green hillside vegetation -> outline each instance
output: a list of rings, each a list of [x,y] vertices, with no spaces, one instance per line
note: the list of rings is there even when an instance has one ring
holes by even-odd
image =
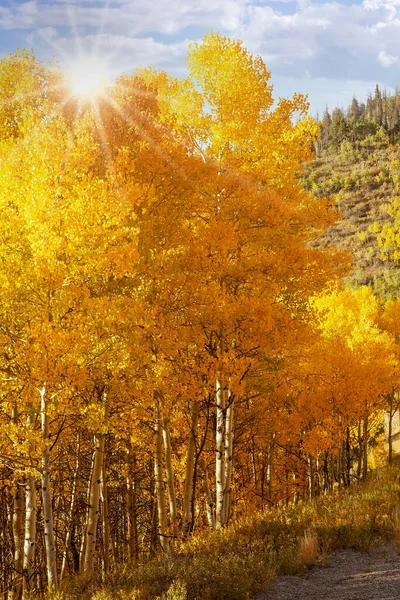
[[[398,544],[400,539],[400,517],[398,471],[397,466],[380,468],[366,481],[337,494],[318,498],[315,502],[306,502],[268,510],[241,520],[226,529],[195,535],[188,541],[176,547],[170,557],[136,565],[129,565],[102,578],[100,574],[89,577],[81,576],[70,580],[50,600],[87,600],[211,600],[218,598],[228,600],[245,600],[263,591],[274,577],[281,574],[300,574],[317,562],[329,563],[329,554],[333,549],[348,548],[365,551],[391,540]]]
[[[369,285],[380,295],[398,297],[400,293],[400,273],[397,261],[399,257],[394,250],[394,237],[400,234],[399,223],[396,222],[395,215],[400,205],[400,93],[388,97],[377,88],[374,97],[369,97],[365,104],[354,99],[347,111],[337,108],[331,113],[327,110],[323,116],[320,136],[315,146],[315,159],[306,169],[303,179],[305,188],[317,196],[334,198],[342,218],[324,234],[318,243],[322,246],[334,246],[352,251],[353,269],[347,280],[349,286]]]

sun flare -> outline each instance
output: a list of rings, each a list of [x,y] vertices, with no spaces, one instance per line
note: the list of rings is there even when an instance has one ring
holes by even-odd
[[[92,99],[102,94],[105,90],[107,86],[108,80],[106,69],[102,63],[98,58],[89,56],[90,57],[81,57],[74,62],[70,64],[68,72],[72,94],[76,97],[87,100]]]

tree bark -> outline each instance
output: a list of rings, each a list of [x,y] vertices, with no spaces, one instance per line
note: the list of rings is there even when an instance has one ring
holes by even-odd
[[[44,441],[44,448],[42,454],[42,493],[45,541],[47,581],[49,590],[57,585],[57,574],[56,551],[53,521],[53,513],[50,486],[50,453],[49,430],[49,423],[46,388],[45,384],[40,391],[41,403],[41,419],[42,437]]]
[[[367,415],[364,419],[363,426],[363,465],[362,476],[363,480],[365,480],[367,476],[368,470],[368,417]]]
[[[102,475],[104,448],[104,434],[96,433],[94,437],[94,455],[93,466],[90,485],[89,503],[86,530],[86,538],[84,560],[84,571],[92,571],[93,569],[97,537],[97,526],[99,514],[100,494]]]
[[[17,476],[13,493],[13,503],[12,526],[14,545],[14,571],[12,585],[9,595],[9,600],[18,600],[21,598],[22,588],[23,556],[23,504],[22,481]]]
[[[106,477],[106,467],[105,452],[103,452],[102,470],[101,477],[102,514],[102,522],[103,544],[103,565],[105,574],[109,572],[110,564],[109,548],[110,540],[110,529],[109,510],[108,493]]]
[[[26,473],[25,490],[25,532],[24,547],[23,570],[23,600],[28,598],[31,588],[31,580],[33,575],[34,569],[36,545],[37,527],[37,508],[36,485],[36,476],[32,458],[36,448],[34,442],[29,442],[29,450],[31,461],[30,470]],[[35,424],[36,415],[31,406],[27,416],[27,430],[33,432]]]
[[[72,530],[74,515],[76,498],[77,490],[77,483],[80,461],[80,432],[78,432],[77,437],[76,448],[75,465],[72,488],[71,495],[70,507],[67,524],[67,528],[65,538],[65,546],[63,555],[61,572],[60,577],[60,581],[64,578],[66,570],[67,563],[68,549],[71,543],[72,534]]]
[[[177,534],[177,514],[176,497],[174,481],[174,476],[172,460],[171,440],[170,439],[169,421],[166,417],[163,420],[163,427],[162,431],[165,456],[165,466],[167,485],[168,496],[169,500],[170,518],[172,533],[175,537]]]
[[[158,526],[158,537],[161,547],[164,551],[168,551],[169,545],[167,535],[167,518],[165,494],[165,488],[163,474],[163,441],[162,437],[163,433],[163,426],[161,417],[159,404],[157,402],[157,413],[155,421],[155,444],[154,467],[155,484],[157,500]]]
[[[183,536],[189,535],[192,523],[192,500],[194,492],[194,472],[195,462],[196,440],[196,432],[199,410],[199,406],[198,402],[194,402],[191,417],[191,426],[189,436],[186,462],[185,485],[183,507],[183,517],[182,532]]]
[[[214,529],[216,527],[215,516],[215,512],[213,499],[213,495],[211,491],[209,486],[208,469],[206,464],[202,459],[201,464],[203,471],[203,488],[205,496],[206,508],[207,519],[209,527]]]
[[[225,470],[224,479],[224,496],[223,519],[223,525],[226,526],[229,520],[231,513],[231,498],[232,494],[231,485],[233,461],[233,449],[234,427],[234,399],[228,391],[228,406],[226,410],[225,436],[224,445],[224,466]]]
[[[314,461],[313,457],[310,453],[308,458],[309,470],[309,481],[310,499],[313,500],[315,499],[315,480],[314,465]]]
[[[138,559],[138,541],[137,518],[137,501],[136,478],[136,461],[135,457],[132,453],[131,448],[129,448],[128,455],[128,472],[126,481],[127,491],[127,506],[128,528],[129,559]]]
[[[23,552],[23,506],[22,483],[21,476],[16,474],[14,477],[14,483],[11,524],[12,526],[12,533],[14,548],[13,555],[14,553],[12,583],[8,595],[9,600],[20,600],[22,589]],[[17,426],[19,421],[19,416],[17,404],[15,402],[12,411],[11,418],[14,425]]]
[[[226,405],[225,392],[222,380],[218,379],[216,383],[216,462],[216,527],[219,528],[223,526],[224,510],[225,469],[225,427]]]

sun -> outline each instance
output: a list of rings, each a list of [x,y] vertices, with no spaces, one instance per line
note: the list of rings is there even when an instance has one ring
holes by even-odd
[[[85,100],[93,99],[104,93],[108,83],[107,71],[100,58],[92,56],[81,56],[73,61],[71,61],[67,70],[71,89],[72,95],[78,98]]]

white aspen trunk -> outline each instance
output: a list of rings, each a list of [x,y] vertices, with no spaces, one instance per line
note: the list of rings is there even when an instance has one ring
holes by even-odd
[[[363,465],[362,476],[363,480],[365,480],[367,476],[368,472],[368,415],[364,417],[363,428]]]
[[[130,459],[128,463],[128,473],[126,481],[127,491],[127,511],[128,531],[129,553],[129,559],[138,559],[138,540],[137,521],[136,498],[136,463],[135,456],[133,456],[130,448],[128,455]],[[133,478],[132,475],[131,468],[133,470],[134,476]]]
[[[231,499],[232,493],[231,486],[233,459],[233,443],[234,431],[233,427],[234,419],[234,399],[230,400],[230,394],[228,391],[228,406],[226,410],[225,438],[224,449],[224,466],[225,470],[224,481],[224,495],[223,518],[223,525],[227,524],[229,520],[231,511]]]
[[[110,564],[109,550],[110,534],[109,507],[108,498],[108,494],[106,476],[106,466],[105,453],[103,453],[102,476],[101,484],[102,506],[102,522],[103,544],[103,559],[104,573],[108,573]]]
[[[87,532],[88,520],[88,515],[89,509],[87,509],[86,513],[86,517],[83,528],[81,537],[81,541],[79,553],[79,571],[81,572],[83,568],[86,549]],[[90,471],[90,475],[88,481],[86,496],[87,506],[89,507],[90,501],[90,497],[92,477],[93,470],[94,464],[95,453],[92,453],[91,460]]]
[[[165,488],[163,474],[163,443],[162,436],[163,428],[161,420],[159,405],[157,407],[157,416],[155,420],[155,445],[154,466],[155,484],[157,500],[158,522],[158,536],[161,546],[164,551],[168,551],[169,544],[166,536],[167,530],[167,517],[165,495]]]
[[[219,528],[223,526],[224,504],[225,470],[225,455],[224,451],[225,439],[225,417],[226,407],[225,392],[221,378],[216,381],[216,467],[216,527]]]
[[[36,548],[37,510],[36,483],[36,477],[35,473],[32,469],[32,460],[31,462],[31,470],[27,472],[25,486],[25,533],[24,546],[23,569],[23,600],[25,600],[29,597],[31,586],[31,579],[33,574]],[[28,431],[32,431],[34,426],[35,417],[32,408],[27,417],[27,421]],[[29,445],[31,455],[35,450],[35,445],[31,442]]]
[[[36,532],[37,510],[36,485],[36,477],[34,473],[30,472],[26,474],[25,495],[25,504],[26,508],[25,517],[25,533],[24,548],[23,571],[23,598],[24,600],[29,597],[31,585],[31,580],[34,568],[36,544]]]
[[[80,461],[80,434],[78,431],[77,437],[75,467],[72,487],[71,496],[70,508],[68,517],[67,528],[65,539],[65,546],[63,555],[61,572],[60,577],[60,581],[64,578],[66,570],[67,564],[68,547],[69,547],[71,541],[72,527],[73,522],[76,498],[77,490],[77,483]]]
[[[311,500],[315,499],[315,480],[314,465],[314,461],[313,457],[310,453],[308,458],[309,470],[309,484],[310,498]]]
[[[172,528],[172,532],[175,537],[177,534],[177,513],[176,498],[172,460],[172,454],[171,447],[169,423],[168,419],[164,418],[163,421],[163,431],[162,429],[165,457],[165,466],[170,513],[170,519]]]
[[[23,553],[23,504],[22,485],[18,477],[17,478],[13,495],[12,529],[14,542],[14,571],[12,585],[8,595],[9,600],[18,600],[21,598],[22,586]]]
[[[19,600],[21,596],[22,586],[23,552],[23,500],[21,476],[15,475],[15,478],[13,494],[12,517],[11,521],[12,525],[12,534],[14,542],[14,560],[12,582],[8,595],[8,600]],[[11,416],[12,422],[17,426],[19,419],[18,408],[16,403],[14,403]]]
[[[42,454],[42,493],[45,543],[47,580],[49,589],[57,586],[57,575],[56,552],[53,521],[53,514],[50,487],[50,458],[49,435],[49,418],[47,412],[47,404],[46,389],[45,384],[40,391],[41,403],[41,419],[42,437],[44,441],[44,448]]]
[[[358,453],[359,451],[358,457],[357,472],[357,476],[360,480],[361,476],[362,468],[362,442],[361,423],[361,419],[358,423]]]
[[[100,491],[102,475],[102,471],[104,448],[104,435],[97,433],[94,437],[94,458],[90,484],[89,503],[86,528],[85,533],[86,539],[84,557],[84,571],[92,571],[93,569],[97,537],[97,526],[99,514],[100,498]]]
[[[203,489],[205,494],[206,510],[208,525],[214,529],[216,525],[215,518],[215,512],[214,508],[213,495],[210,489],[209,482],[208,474],[208,470],[204,460],[202,460],[201,465],[204,473],[203,478]]]
[[[272,491],[273,469],[273,451],[274,447],[272,442],[269,446],[268,457],[267,476],[268,494],[268,498],[271,503],[272,500]]]
[[[251,442],[251,452],[252,470],[254,489],[257,494],[258,488],[257,474],[256,459],[255,442],[255,438],[253,434]]]
[[[85,572],[89,572],[93,570],[97,538],[97,527],[100,509],[100,498],[103,472],[105,441],[104,434],[97,432],[94,436],[94,445],[93,466],[90,483],[89,498],[89,502],[86,527],[85,530],[84,555],[84,563],[83,567]],[[104,413],[106,419],[108,415],[108,399],[106,386],[104,386],[101,395],[101,401]]]
[[[393,449],[392,430],[392,426],[394,414],[393,407],[394,393],[394,389],[388,398],[389,402],[389,408],[388,431],[388,460],[389,464],[392,464],[393,460]]]
[[[183,504],[183,513],[182,534],[185,536],[189,534],[192,524],[192,509],[194,489],[194,471],[195,465],[196,437],[196,433],[199,411],[199,402],[194,402],[191,418],[191,428],[189,434],[186,463],[184,499]]]

